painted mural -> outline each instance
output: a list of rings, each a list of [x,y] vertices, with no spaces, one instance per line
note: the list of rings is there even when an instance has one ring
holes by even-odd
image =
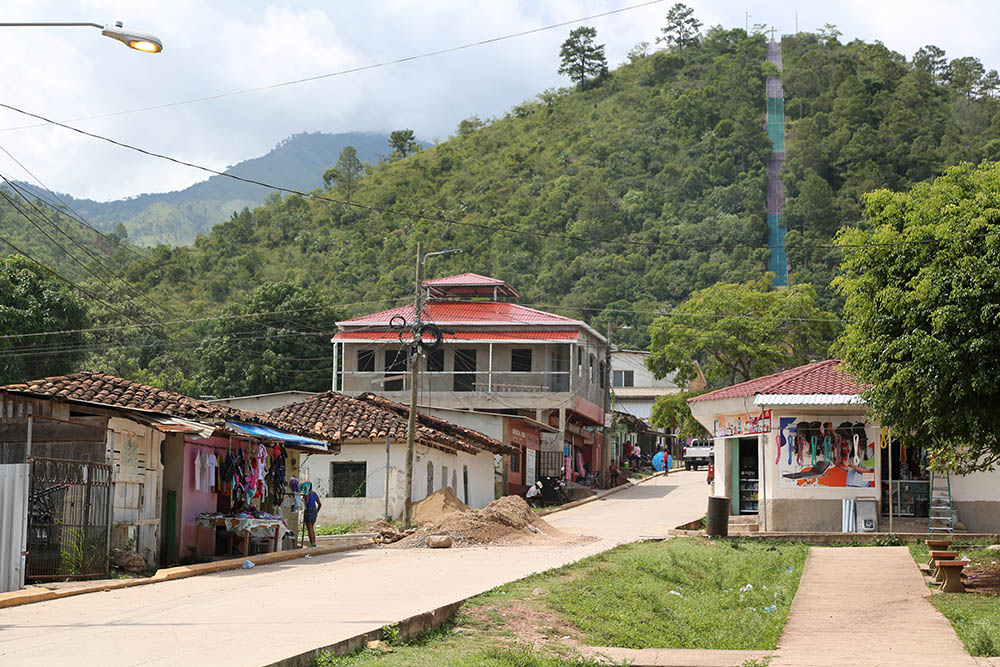
[[[747,414],[731,418],[728,423],[724,416],[720,416],[715,419],[713,432],[715,437],[720,437],[738,435],[749,435],[771,432],[771,410],[764,410],[758,414],[754,415]]]
[[[772,436],[777,438],[777,456],[774,462],[778,469],[781,488],[792,488],[803,486],[856,487],[875,487],[876,451],[875,430],[867,428],[862,420],[836,422],[811,419],[807,417],[780,417],[776,433]]]

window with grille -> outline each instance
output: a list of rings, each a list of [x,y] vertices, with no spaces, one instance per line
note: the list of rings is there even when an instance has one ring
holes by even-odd
[[[516,454],[510,454],[510,469],[512,473],[520,473],[520,453]]]
[[[369,349],[361,349],[357,351],[357,372],[375,372],[375,350]]]
[[[367,463],[363,462],[357,463],[331,463],[330,488],[329,497],[366,497]]]

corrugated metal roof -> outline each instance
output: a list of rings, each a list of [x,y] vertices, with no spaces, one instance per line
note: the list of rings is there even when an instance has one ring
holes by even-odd
[[[655,401],[649,399],[643,400],[637,400],[621,399],[615,401],[614,406],[616,410],[627,413],[640,419],[648,423],[651,417],[653,405]]]
[[[466,273],[457,275],[423,281],[421,285],[433,296],[439,297],[450,296],[504,296],[518,298],[522,296],[512,285],[502,280],[473,273]]]
[[[578,339],[579,331],[461,331],[453,334],[443,334],[444,342],[480,341],[485,342],[493,341],[514,342],[553,341],[574,341]],[[399,337],[396,331],[352,331],[348,330],[335,335],[333,340],[339,342],[397,341]]]
[[[567,324],[582,325],[583,323],[573,319],[506,302],[443,301],[433,300],[423,305],[422,320],[428,323],[464,325],[499,324]],[[338,326],[386,325],[395,317],[401,317],[410,322],[413,318],[413,306],[403,306],[338,322]]]
[[[759,394],[755,397],[754,404],[761,406],[792,405],[857,405],[866,403],[859,394]]]
[[[507,285],[506,281],[500,279],[489,277],[474,273],[470,272],[466,273],[423,281],[422,285],[426,287],[431,286],[481,285],[496,286]]]

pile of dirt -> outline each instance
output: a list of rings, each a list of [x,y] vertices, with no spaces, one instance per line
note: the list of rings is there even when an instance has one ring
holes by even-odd
[[[464,512],[449,512],[437,521],[422,526],[412,534],[399,541],[396,545],[401,548],[425,547],[427,537],[433,535],[449,535],[455,547],[481,545],[494,545],[577,541],[578,537],[568,535],[557,530],[533,513],[523,498],[516,496],[503,496],[481,510],[468,510]]]
[[[469,507],[458,498],[449,485],[444,487],[412,506],[411,511],[411,521],[418,526],[430,525],[439,522],[449,515],[457,513],[466,513],[471,511]]]

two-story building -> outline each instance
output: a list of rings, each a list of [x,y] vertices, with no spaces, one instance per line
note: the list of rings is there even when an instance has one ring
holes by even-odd
[[[660,447],[668,448],[678,443],[669,431],[655,428],[650,425],[653,407],[658,396],[681,392],[680,388],[673,381],[671,376],[659,379],[645,365],[650,352],[640,350],[614,350],[611,356],[612,404],[616,414],[616,437],[612,458],[622,459],[625,445],[639,444],[644,453],[651,456]],[[676,446],[671,448],[675,460],[679,458],[680,453]]]
[[[419,405],[524,416],[555,427],[557,432],[543,434],[537,474],[557,474],[565,466],[572,476],[604,468],[604,453],[601,442],[607,398],[606,339],[582,321],[518,305],[519,291],[503,280],[471,273],[424,281],[425,298],[421,320],[444,329],[442,345],[420,357]],[[338,322],[339,331],[334,337],[334,388],[352,396],[371,391],[405,404],[409,399],[408,353],[396,325],[413,320],[413,306],[404,306]]]

